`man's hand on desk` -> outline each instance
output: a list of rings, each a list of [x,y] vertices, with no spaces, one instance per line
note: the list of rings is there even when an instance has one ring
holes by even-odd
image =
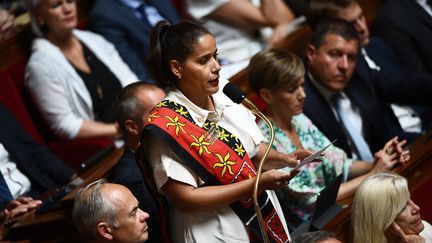
[[[409,150],[403,150],[403,146],[407,143],[406,140],[398,141],[398,137],[394,137],[394,138],[388,141],[381,150],[375,153],[375,160],[374,165],[372,169],[375,173],[386,172],[392,169],[397,163],[404,164],[408,162],[410,158],[410,154]]]
[[[35,200],[30,197],[19,197],[18,199],[12,200],[0,214],[0,222],[3,223],[8,223],[19,220],[24,215],[29,212],[32,212],[37,209],[37,207],[41,205],[43,201],[37,200]]]

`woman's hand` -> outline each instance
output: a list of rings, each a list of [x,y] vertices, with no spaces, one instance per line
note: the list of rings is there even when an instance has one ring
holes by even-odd
[[[300,162],[309,156],[315,153],[314,152],[309,150],[307,150],[299,149],[289,154],[283,154],[283,159],[285,167],[286,166],[293,167],[297,166]],[[320,162],[322,161],[321,158],[316,158],[316,159],[311,162]],[[323,155],[325,154],[321,154],[321,156]]]
[[[261,175],[259,183],[259,190],[274,190],[286,187],[291,179],[296,176],[299,172],[298,170],[295,170],[290,173],[281,172],[276,170],[272,169],[261,174]]]
[[[170,178],[161,188],[164,193],[169,197],[171,203],[179,210],[186,213],[210,210],[226,206],[238,200],[243,197],[251,197],[257,177],[254,177],[249,179],[225,185],[207,186],[197,188],[193,186],[174,180]],[[259,187],[259,191],[277,189],[285,187],[288,183],[299,171],[294,171],[290,173],[286,173],[275,170],[270,170],[263,173],[260,178]]]
[[[393,222],[389,227],[390,228],[386,229],[384,233],[386,237],[388,242],[401,243],[424,243],[427,241],[422,236],[418,235],[406,235],[402,230],[397,223]]]
[[[409,150],[403,150],[403,146],[406,144],[406,140],[398,141],[398,137],[394,137],[394,138],[388,141],[382,149],[375,154],[375,162],[371,172],[375,173],[386,172],[390,170],[398,163],[406,163],[410,158]]]
[[[313,153],[313,152],[306,150],[297,150],[289,154],[281,153],[272,148],[269,152],[265,161],[263,169],[264,171],[274,169],[278,169],[286,167],[295,167],[300,161]],[[260,143],[258,152],[252,159],[255,165],[258,169],[258,163],[264,155],[265,150],[267,149],[268,145],[267,143]]]
[[[12,32],[15,26],[15,20],[14,16],[7,11],[8,10],[0,9],[0,39],[1,39],[6,36]]]
[[[281,158],[282,163],[280,168],[286,167],[286,166],[290,167],[294,167],[296,166],[303,160],[314,153],[313,151],[300,149],[289,154],[285,154],[281,153],[282,155],[282,160]],[[316,158],[316,159],[311,162],[322,162],[321,158]],[[321,157],[323,155],[322,153]]]

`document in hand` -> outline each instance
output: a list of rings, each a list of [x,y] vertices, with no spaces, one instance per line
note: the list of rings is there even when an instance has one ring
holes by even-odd
[[[298,164],[293,170],[297,170],[301,168],[303,166],[309,163],[314,161],[321,156],[324,151],[338,139],[335,139],[329,144],[313,154],[307,157]]]

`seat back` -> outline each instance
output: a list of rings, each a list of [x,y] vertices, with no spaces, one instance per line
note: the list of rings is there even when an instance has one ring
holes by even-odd
[[[4,106],[13,114],[19,122],[22,127],[40,144],[44,144],[44,140],[38,130],[34,124],[32,119],[30,115],[27,111],[27,109],[21,97],[20,93],[14,83],[14,81],[11,77],[9,70],[5,70],[0,73],[0,103]]]
[[[311,29],[306,25],[302,25],[287,36],[284,41],[280,42],[278,46],[275,46],[275,48],[288,50],[293,52],[300,57],[304,57],[305,53],[306,47],[312,34]],[[239,72],[230,78],[230,81],[238,86],[254,104],[261,110],[265,109],[266,105],[264,101],[250,88],[248,81],[247,73],[247,69],[244,69]]]

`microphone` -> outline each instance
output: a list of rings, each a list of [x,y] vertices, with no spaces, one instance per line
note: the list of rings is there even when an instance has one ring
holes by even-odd
[[[257,174],[257,178],[255,182],[253,194],[254,203],[254,207],[257,214],[257,218],[263,238],[264,242],[266,243],[270,242],[265,227],[263,217],[261,212],[261,208],[258,202],[258,187],[262,171],[263,165],[269,152],[274,141],[274,131],[273,127],[271,123],[268,119],[253,103],[253,102],[246,98],[246,95],[236,86],[232,83],[228,82],[223,89],[223,93],[228,97],[234,102],[238,104],[244,103],[246,107],[259,117],[264,120],[269,127],[270,133],[270,140],[268,146],[265,151],[259,163]]]
[[[224,87],[222,92],[234,102],[238,104],[244,103],[245,106],[255,114],[265,121],[267,121],[268,120],[262,112],[255,106],[253,102],[246,98],[246,96],[237,86],[230,82],[228,82]]]
[[[246,97],[244,93],[236,86],[233,83],[229,82],[224,86],[223,91],[223,93],[227,96],[234,102],[238,104],[242,103],[242,101],[246,99]]]

